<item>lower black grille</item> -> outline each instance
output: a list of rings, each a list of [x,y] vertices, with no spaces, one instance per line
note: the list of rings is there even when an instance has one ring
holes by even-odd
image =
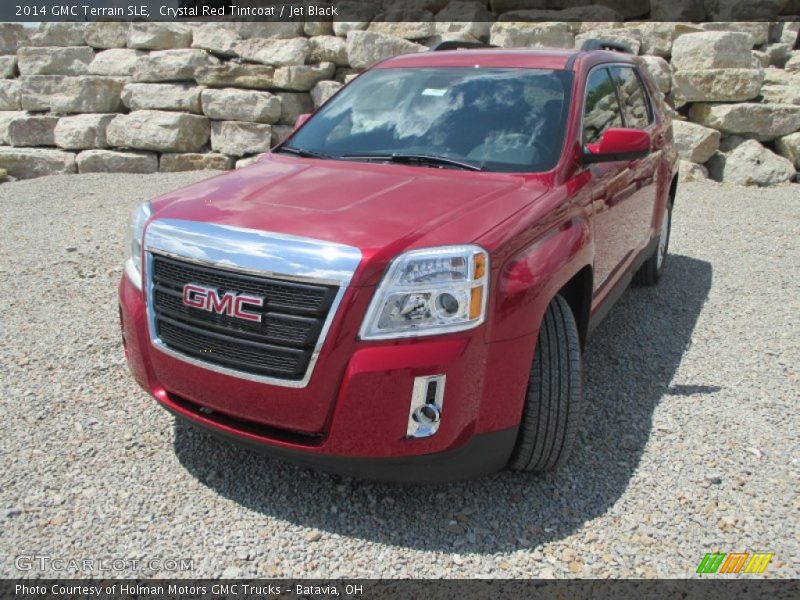
[[[255,375],[275,377],[290,380],[299,380],[303,378],[338,289],[334,286],[300,283],[212,268],[155,254],[153,258],[152,279],[152,301],[157,336],[167,348],[207,363]],[[259,316],[260,322],[236,317],[218,306],[210,310],[186,305],[183,300],[183,289],[186,284],[212,289],[220,299],[227,293],[233,296],[244,293],[263,298],[263,307],[247,305],[246,310]]]

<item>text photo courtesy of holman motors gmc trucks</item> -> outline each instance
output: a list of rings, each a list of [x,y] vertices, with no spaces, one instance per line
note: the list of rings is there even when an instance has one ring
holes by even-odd
[[[301,116],[293,134],[255,164],[155,198],[135,210],[130,229],[130,252],[119,289],[122,335],[130,368],[137,382],[180,419],[279,457],[358,477],[411,482],[455,481],[499,470],[547,471],[567,460],[581,417],[581,352],[591,331],[630,282],[655,285],[665,267],[678,172],[671,123],[657,89],[641,63],[624,45],[590,40],[578,51],[494,49],[447,41],[430,52],[388,58],[362,73],[313,114]]]

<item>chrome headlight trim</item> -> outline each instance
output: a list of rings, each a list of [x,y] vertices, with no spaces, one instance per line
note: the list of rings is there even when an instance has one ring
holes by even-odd
[[[127,236],[127,244],[128,256],[125,263],[124,271],[130,281],[140,290],[142,289],[142,269],[143,241],[145,226],[152,213],[152,208],[149,201],[141,204],[135,208],[131,215]]]
[[[409,251],[395,257],[384,275],[375,292],[359,331],[359,338],[366,341],[398,339],[447,334],[469,330],[481,325],[485,320],[489,294],[489,281],[490,267],[488,251],[477,245],[470,244],[422,248]],[[429,326],[412,329],[378,331],[378,321],[391,295],[406,293],[435,293],[441,291],[457,290],[463,292],[474,288],[482,288],[480,311],[478,315],[467,320],[439,326]],[[404,266],[415,261],[433,260],[461,255],[470,261],[468,276],[465,280],[457,282],[442,282],[409,284],[399,281],[402,275],[401,270]],[[476,276],[476,257],[482,257],[482,272]],[[471,297],[468,303],[468,311],[472,304]]]

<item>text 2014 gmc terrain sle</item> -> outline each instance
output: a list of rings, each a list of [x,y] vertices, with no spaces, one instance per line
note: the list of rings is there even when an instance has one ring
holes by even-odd
[[[579,51],[469,49],[446,48],[384,60],[359,76],[310,117],[302,115],[292,136],[253,165],[172,192],[139,206],[132,217],[129,257],[119,289],[121,327],[130,368],[137,381],[174,415],[205,429],[289,459],[356,476],[404,481],[440,481],[466,478],[505,468],[543,472],[563,464],[574,444],[581,411],[581,351],[591,330],[631,281],[655,285],[664,269],[677,181],[671,124],[659,93],[640,61],[621,45],[591,40]]]

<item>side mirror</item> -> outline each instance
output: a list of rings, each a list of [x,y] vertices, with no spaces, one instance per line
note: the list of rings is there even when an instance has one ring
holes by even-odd
[[[643,130],[628,128],[609,128],[602,135],[598,143],[586,145],[583,154],[583,162],[589,164],[603,162],[630,160],[646,157],[651,151],[651,141],[650,134]]]
[[[295,123],[294,128],[295,132],[297,130],[310,118],[311,114],[309,113],[305,113],[300,115],[299,115]]]

